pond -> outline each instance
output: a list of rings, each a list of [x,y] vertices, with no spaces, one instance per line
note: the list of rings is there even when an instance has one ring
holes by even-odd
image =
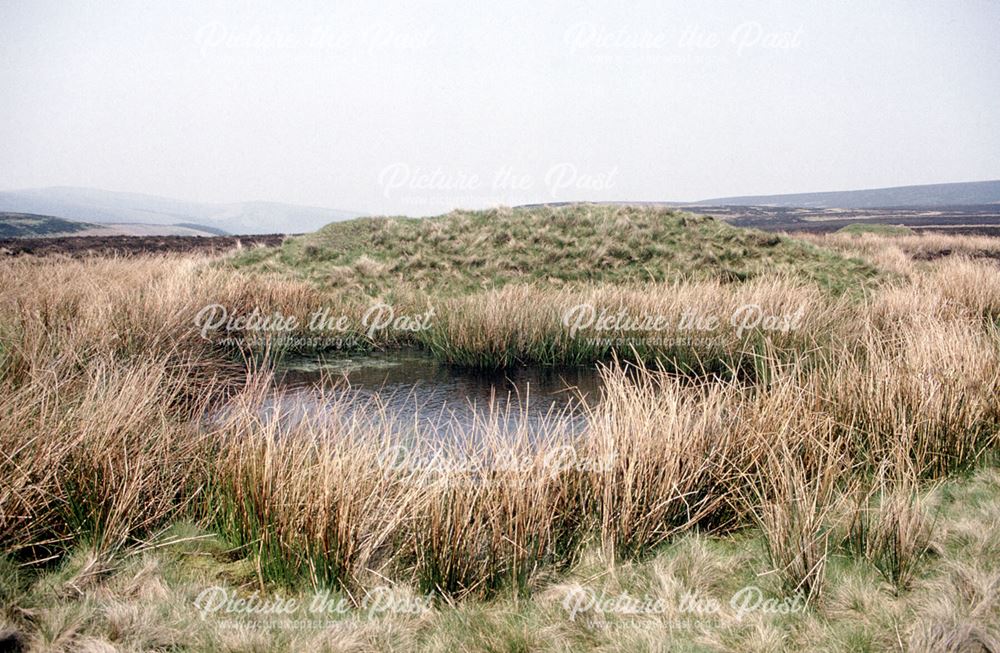
[[[585,406],[594,405],[601,395],[600,376],[595,368],[551,368],[525,367],[497,372],[485,372],[445,365],[422,351],[394,351],[315,358],[290,358],[282,361],[274,377],[278,392],[265,408],[267,415],[294,423],[310,415],[336,409],[342,417],[350,418],[352,411],[374,413],[392,423],[394,429],[436,434],[440,439],[451,440],[476,432],[488,430],[535,435],[556,430],[572,435],[582,430],[585,424]]]

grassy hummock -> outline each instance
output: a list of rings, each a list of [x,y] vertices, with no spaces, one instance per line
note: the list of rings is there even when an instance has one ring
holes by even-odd
[[[588,283],[635,283],[710,280],[737,282],[773,274],[791,274],[838,293],[878,278],[878,270],[867,263],[782,235],[738,228],[712,218],[662,208],[577,204],[557,207],[502,208],[480,211],[458,211],[432,218],[377,217],[333,223],[315,233],[290,239],[278,250],[252,250],[233,259],[234,266],[287,273],[325,287],[358,289],[373,295],[398,292],[405,287],[438,296],[464,294],[515,284],[534,284],[546,287]]]
[[[796,333],[730,328],[741,307],[762,305],[765,312],[790,315],[801,309],[810,334],[825,339],[831,331],[821,326],[844,298],[855,299],[891,277],[870,263],[789,236],[737,228],[712,218],[662,208],[579,204],[556,207],[502,208],[483,211],[458,211],[432,218],[365,218],[330,224],[316,233],[288,240],[278,249],[254,249],[234,256],[229,263],[244,272],[263,273],[304,281],[334,298],[340,306],[359,306],[375,299],[395,304],[403,314],[434,308],[433,328],[417,333],[399,333],[373,346],[419,346],[444,362],[483,369],[500,369],[522,364],[554,366],[587,365],[616,358],[660,363],[669,369],[726,374],[751,369],[762,352],[787,349]],[[566,320],[579,305],[593,307],[594,315],[625,315],[621,323],[650,316],[660,316],[671,327],[652,333],[625,328],[567,330]],[[708,339],[696,329],[683,328],[685,316],[717,321],[725,327]],[[796,343],[795,349],[815,349],[821,342]]]

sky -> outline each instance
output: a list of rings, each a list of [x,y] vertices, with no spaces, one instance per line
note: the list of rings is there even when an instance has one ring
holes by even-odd
[[[376,213],[430,215],[455,208],[570,200],[693,200],[720,196],[834,190],[1000,178],[1000,1],[842,0],[570,2],[295,2],[0,0],[0,189],[81,186],[213,202],[268,200]]]

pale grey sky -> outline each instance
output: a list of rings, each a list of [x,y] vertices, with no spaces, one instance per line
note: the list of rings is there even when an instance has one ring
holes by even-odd
[[[0,190],[70,184],[204,201],[271,200],[357,210],[425,215],[465,207],[571,199],[686,200],[715,196],[843,189],[1000,178],[1000,3],[989,0],[696,2],[378,2],[112,2],[63,0],[0,0]]]

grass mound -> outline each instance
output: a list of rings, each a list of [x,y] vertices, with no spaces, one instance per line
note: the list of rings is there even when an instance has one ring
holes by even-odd
[[[405,286],[436,294],[460,294],[517,283],[531,283],[546,286],[592,282],[621,283],[701,280],[742,281],[770,273],[787,273],[811,280],[837,293],[875,278],[878,272],[870,265],[786,236],[733,227],[709,217],[658,208],[578,204],[558,207],[502,208],[480,211],[458,211],[428,219],[393,217],[365,218],[330,224],[316,233],[288,240],[280,249],[250,251],[234,259],[234,264],[293,274],[327,287],[352,287],[374,295]]]

